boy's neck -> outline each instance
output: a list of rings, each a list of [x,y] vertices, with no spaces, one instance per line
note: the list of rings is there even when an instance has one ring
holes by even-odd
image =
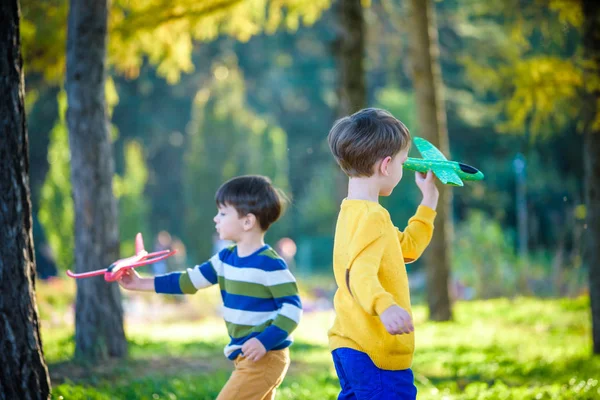
[[[348,194],[347,199],[354,200],[366,200],[376,202],[378,203],[379,197],[380,188],[375,178],[376,177],[361,178],[363,177],[352,177],[349,179],[348,190]]]
[[[238,256],[243,257],[249,256],[265,245],[264,238],[265,232],[246,232],[239,241],[236,242]]]

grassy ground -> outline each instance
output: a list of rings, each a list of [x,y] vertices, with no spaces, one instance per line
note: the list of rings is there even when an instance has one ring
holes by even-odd
[[[455,321],[447,323],[426,322],[424,307],[416,306],[415,311],[417,349],[413,366],[420,399],[600,399],[600,357],[590,357],[590,324],[588,298],[571,300],[507,299],[457,303],[455,309]],[[94,366],[76,364],[70,361],[73,353],[73,328],[69,321],[70,307],[64,299],[48,300],[48,294],[55,291],[41,287],[40,292],[40,311],[44,319],[42,327],[45,354],[53,382],[53,399],[214,399],[231,372],[231,365],[222,355],[222,348],[226,343],[226,333],[222,321],[210,316],[216,306],[208,301],[216,292],[194,297],[183,303],[169,301],[158,304],[152,303],[159,296],[132,297],[125,303],[128,314],[126,330],[130,343],[130,358],[126,361],[113,361]],[[333,318],[332,311],[314,311],[306,314],[295,336],[296,342],[292,348],[292,365],[276,399],[336,399],[339,388],[328,350],[326,332]],[[208,305],[209,312],[199,311],[198,304]],[[63,289],[63,296],[68,296],[72,289]]]

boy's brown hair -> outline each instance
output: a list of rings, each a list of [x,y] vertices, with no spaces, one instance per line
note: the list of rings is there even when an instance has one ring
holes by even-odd
[[[331,151],[342,170],[350,177],[368,177],[374,175],[373,166],[379,160],[389,156],[393,157],[402,150],[406,149],[410,144],[411,140],[409,131],[403,123],[384,110],[375,108],[366,108],[336,121],[329,133],[328,140]]]
[[[289,200],[282,191],[274,187],[268,177],[257,175],[247,175],[233,178],[224,183],[216,192],[215,199],[217,206],[224,205],[234,206],[240,218],[250,213],[254,214],[262,230],[265,231],[281,216],[285,206]]]

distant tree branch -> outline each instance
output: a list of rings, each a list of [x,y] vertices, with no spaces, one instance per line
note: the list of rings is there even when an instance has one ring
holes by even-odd
[[[150,8],[141,15],[137,17],[133,17],[128,19],[113,29],[113,32],[125,34],[131,34],[139,30],[155,29],[164,24],[186,18],[200,18],[207,17],[217,12],[226,10],[234,7],[244,0],[223,0],[213,2],[208,6],[197,9],[181,11],[176,11],[172,7],[166,6],[162,7],[158,6]],[[163,14],[165,9],[168,9],[168,12]]]

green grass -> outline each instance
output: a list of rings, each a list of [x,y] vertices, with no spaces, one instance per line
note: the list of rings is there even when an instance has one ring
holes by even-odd
[[[417,348],[413,366],[420,399],[600,399],[600,357],[591,357],[589,302],[587,298],[556,300],[522,298],[457,303],[455,307],[455,321],[445,323],[426,322],[424,306],[415,307]],[[113,361],[97,366],[78,365],[70,361],[73,353],[73,328],[68,325],[42,326],[45,353],[53,383],[53,399],[214,399],[230,374],[232,365],[223,357],[222,348],[226,342],[224,323],[213,317],[205,317],[199,321],[172,323],[128,321],[126,329],[130,342],[130,358],[125,361]],[[333,318],[332,312],[314,312],[306,315],[295,335],[296,341],[292,348],[292,366],[277,395],[277,399],[321,400],[336,399],[339,388],[327,346],[327,330]]]

